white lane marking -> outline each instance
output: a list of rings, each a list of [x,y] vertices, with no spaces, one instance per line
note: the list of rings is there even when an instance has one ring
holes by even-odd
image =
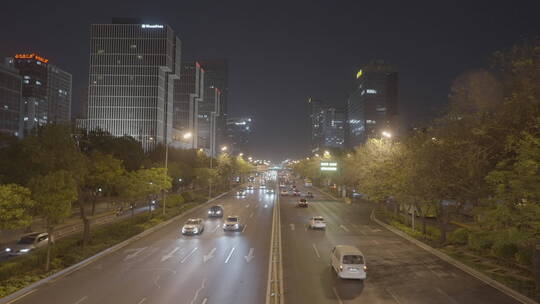
[[[158,274],[154,281],[154,284],[159,290],[160,286],[158,283],[158,282],[160,278],[160,274],[159,276]]]
[[[141,304],[145,302],[146,300],[146,298],[142,298],[138,303],[139,304]]]
[[[79,304],[86,300],[87,298],[87,296],[85,296],[83,297],[73,304]]]
[[[226,265],[229,261],[232,255],[235,250],[235,247],[233,247],[226,259],[225,261]]]
[[[245,231],[247,227],[247,224],[244,224],[243,227],[242,232],[246,232]]]
[[[248,208],[249,208],[250,205],[248,204],[247,203],[245,207]]]
[[[206,262],[214,257],[214,254],[216,250],[216,248],[213,248],[209,253],[203,256],[203,262],[206,263]]]
[[[172,251],[165,255],[161,258],[161,262],[162,262],[172,257],[174,253],[180,249],[180,247],[175,247]]]
[[[312,246],[318,258],[319,258],[321,257],[315,244],[313,243],[312,242]]]
[[[336,297],[337,300],[339,304],[343,304],[343,302],[340,297],[335,287],[332,287],[333,292]]]
[[[199,248],[195,247],[192,251],[181,260],[180,263],[184,263],[189,257],[191,257],[192,254],[193,256],[193,253]]]
[[[376,245],[380,245],[380,243],[376,240],[372,240],[372,242]]]
[[[295,224],[291,223],[290,226],[291,231],[294,231],[295,229]]]
[[[201,287],[198,289],[197,289],[195,294],[194,297],[190,303],[190,304],[194,304],[198,297],[200,292],[204,289],[206,281],[206,277],[205,279],[203,279]]]
[[[255,248],[250,248],[249,252],[247,256],[244,256],[244,259],[245,257],[247,263],[249,263],[254,257],[254,253],[253,255],[254,249]]]
[[[202,302],[200,303],[202,304],[206,304],[208,300],[208,298],[204,298]]]
[[[136,256],[147,248],[149,247],[144,247],[142,248],[138,248],[125,250],[124,252],[135,252],[128,255],[124,258],[124,262],[125,261],[134,257],[136,257]]]
[[[344,231],[349,232],[349,229],[343,225],[340,225],[340,226]]]
[[[389,288],[385,288],[385,289],[392,297],[396,302],[396,303],[401,304],[401,303],[397,297]]]
[[[214,228],[212,232],[215,232],[219,229],[220,225],[221,224],[217,224],[215,228]]]
[[[9,302],[5,303],[7,304],[10,304],[15,302],[26,296],[27,296],[37,291],[39,289],[34,289],[14,299]]]
[[[249,216],[249,218],[252,218],[254,214],[252,211]]]

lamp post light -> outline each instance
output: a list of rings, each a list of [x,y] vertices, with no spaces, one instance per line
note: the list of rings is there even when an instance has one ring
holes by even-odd
[[[392,133],[391,133],[388,131],[382,131],[382,133],[381,133],[384,137],[388,138],[392,138]]]
[[[190,132],[185,132],[187,133],[183,134],[183,139],[187,139],[185,140],[192,138],[193,134]]]

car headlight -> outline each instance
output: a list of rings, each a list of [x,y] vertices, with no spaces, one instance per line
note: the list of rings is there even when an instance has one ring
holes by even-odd
[[[11,248],[5,248],[6,253],[7,252],[11,252]]]
[[[215,213],[220,214],[221,214],[221,210],[220,212],[219,210]]]
[[[198,233],[198,228],[194,228],[193,231],[193,233]]]
[[[20,252],[25,253],[29,252],[31,250],[27,248],[23,249],[21,249]]]
[[[240,227],[239,226],[239,224],[237,223],[233,226],[236,228]]]
[[[212,211],[208,211],[208,214],[212,214]]]

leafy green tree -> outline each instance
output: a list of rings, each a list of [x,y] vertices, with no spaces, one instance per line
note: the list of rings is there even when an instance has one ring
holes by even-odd
[[[77,200],[77,182],[72,176],[70,172],[63,170],[52,172],[46,175],[41,175],[33,178],[30,182],[30,187],[32,190],[32,197],[36,204],[36,213],[45,220],[48,234],[50,235],[47,250],[47,257],[45,270],[49,272],[50,266],[50,261],[52,241],[52,237],[54,232],[54,228],[70,215],[72,210],[71,206],[73,202]]]
[[[29,226],[33,220],[32,209],[35,205],[35,203],[31,198],[30,190],[24,187],[14,184],[8,184],[6,185],[0,185],[0,230],[15,229]]]

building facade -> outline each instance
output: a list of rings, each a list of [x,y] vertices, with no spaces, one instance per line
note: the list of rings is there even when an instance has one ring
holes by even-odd
[[[348,123],[347,147],[353,148],[363,143],[370,137],[379,137],[381,132],[384,130],[391,132],[395,132],[397,122],[398,108],[398,73],[395,67],[383,61],[373,61],[362,68],[357,74],[357,88],[351,95],[347,103]]]
[[[180,69],[181,42],[170,26],[158,24],[144,24],[136,19],[114,19],[112,24],[92,24],[90,32],[90,59],[88,97],[88,108],[86,126],[89,130],[101,129],[110,133],[114,136],[131,136],[139,140],[145,150],[152,149],[157,144],[168,144],[172,137],[174,81],[179,79]]]
[[[225,145],[229,144],[227,141],[227,130],[228,108],[228,97],[229,91],[228,74],[229,70],[228,61],[224,59],[219,59],[215,60],[204,60],[200,62],[205,71],[206,84],[210,87],[212,86],[220,91],[219,112],[217,115],[216,126],[216,145]]]
[[[345,146],[345,131],[346,117],[344,108],[327,107],[324,111],[323,133],[324,141],[324,148],[343,149]]]
[[[198,112],[198,144],[197,148],[202,149],[206,152],[206,154],[214,157],[217,156],[217,124],[219,115],[220,105],[221,91],[213,86],[214,85],[205,84],[205,91],[203,101],[199,103]]]
[[[321,148],[324,144],[324,134],[323,130],[324,126],[325,110],[326,106],[322,100],[317,99],[313,98],[309,98],[308,103],[310,107],[311,129],[311,153],[317,153]]]
[[[174,81],[173,121],[173,128],[180,134],[191,134],[188,139],[180,137],[181,147],[186,148],[197,148],[198,144],[198,116],[199,104],[203,101],[204,95],[205,71],[201,67],[200,62],[186,62],[181,65],[181,71],[180,78]]]
[[[227,134],[228,140],[227,140],[230,144],[230,149],[231,153],[236,154],[242,153],[246,154],[250,152],[249,149],[249,144],[250,136],[253,130],[252,126],[253,124],[253,119],[249,117],[241,117],[237,118],[233,117],[227,118]]]
[[[72,75],[53,65],[48,65],[47,80],[48,115],[48,123],[54,123],[67,124],[71,122],[71,111],[72,89]]]
[[[22,112],[23,108],[22,99],[22,78],[17,70],[7,65],[0,64],[0,132],[18,137],[22,137],[23,132],[22,127]]]

